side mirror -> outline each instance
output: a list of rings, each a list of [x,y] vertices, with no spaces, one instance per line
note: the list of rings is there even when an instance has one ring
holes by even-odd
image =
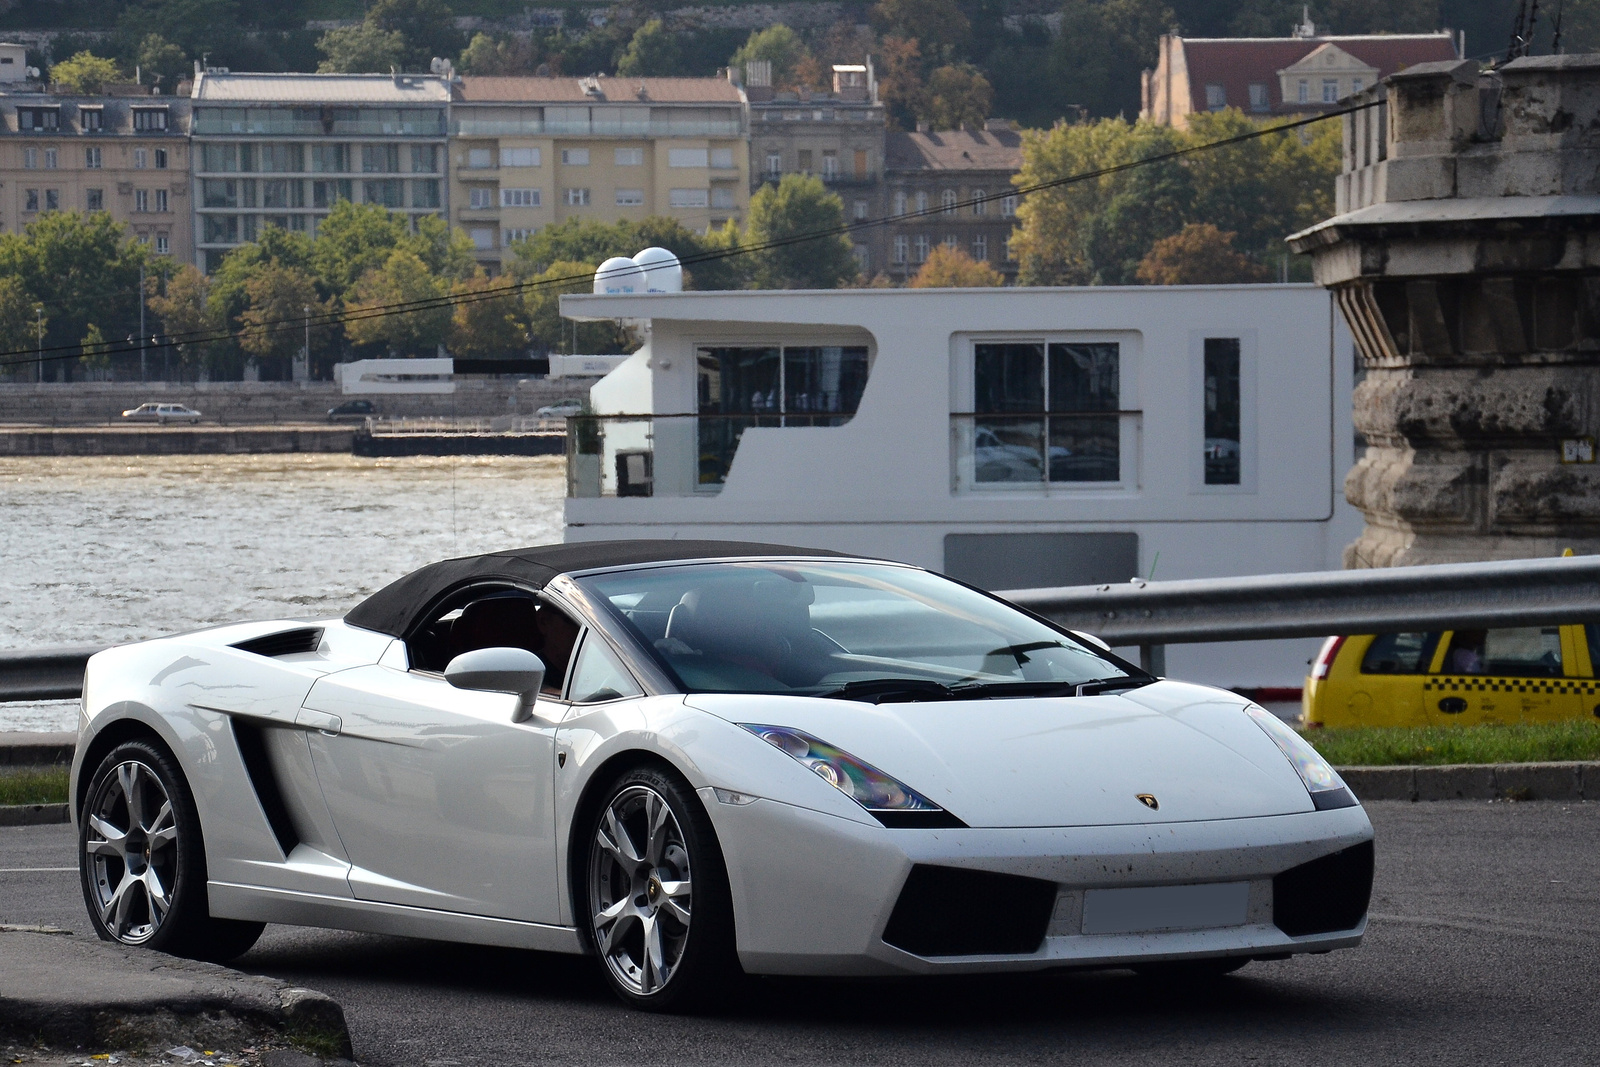
[[[505,647],[488,647],[464,653],[452,659],[445,670],[445,680],[455,687],[468,690],[509,693],[520,699],[512,716],[512,722],[525,722],[532,718],[534,704],[545,676],[545,664],[537,655],[524,649]]]

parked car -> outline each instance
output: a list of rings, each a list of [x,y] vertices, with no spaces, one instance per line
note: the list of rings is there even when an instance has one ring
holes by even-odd
[[[121,418],[134,421],[154,421],[164,426],[170,422],[180,422],[197,423],[202,417],[202,413],[182,404],[170,403],[147,402],[135,408],[122,411]]]
[[[344,401],[328,410],[327,415],[328,421],[333,422],[344,420],[359,420],[376,415],[376,405],[370,400],[361,399]]]
[[[1552,721],[1600,716],[1600,683],[1594,676],[1600,656],[1600,625],[1575,625],[1357,635],[1328,638],[1313,664],[1302,693],[1304,723],[1312,727],[1463,725]]]
[[[540,418],[566,418],[581,414],[585,406],[583,401],[575,399],[568,399],[538,408],[535,415]]]
[[[552,544],[437,562],[381,588],[343,617],[240,623],[111,648],[89,658],[70,789],[84,899],[101,938],[221,960],[247,951],[268,921],[587,955],[625,1003],[651,1010],[712,1000],[747,973],[838,976],[1047,971],[1064,967],[1128,967],[1220,976],[1255,960],[1354,947],[1363,939],[1373,873],[1373,828],[1355,796],[1310,745],[1271,714],[1235,693],[1153,677],[1102,646],[977,590],[909,565],[780,546],[679,539]]]

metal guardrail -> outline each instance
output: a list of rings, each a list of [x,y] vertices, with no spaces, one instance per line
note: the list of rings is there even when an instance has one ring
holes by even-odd
[[[1167,644],[1427,630],[1506,627],[1600,621],[1600,556],[1576,557],[1157,582],[1137,580],[1124,584],[1000,591],[998,595],[1069,628],[1089,632],[1116,646],[1142,646],[1146,663],[1159,665],[1159,647]],[[0,702],[78,697],[86,661],[96,647],[0,652]]]

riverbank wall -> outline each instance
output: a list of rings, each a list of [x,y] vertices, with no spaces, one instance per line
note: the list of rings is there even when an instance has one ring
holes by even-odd
[[[0,428],[0,456],[57,456],[291,453],[311,452],[352,453],[357,426],[253,426],[223,427],[219,426],[175,427],[137,426],[133,427],[29,428]]]

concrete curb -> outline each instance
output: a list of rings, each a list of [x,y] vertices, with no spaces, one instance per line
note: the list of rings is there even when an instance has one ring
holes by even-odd
[[[0,732],[0,767],[17,767],[68,766],[72,762],[77,736],[74,732],[43,733]]]
[[[1600,762],[1549,762],[1469,765],[1350,767],[1337,768],[1340,774],[1359,799],[1424,801],[1465,799],[1470,800],[1600,800]]]
[[[71,822],[67,803],[58,804],[0,805],[0,827],[58,824]]]
[[[341,1006],[325,994],[219,966],[55,932],[0,926],[0,1035],[70,1047],[129,1048],[185,1044],[197,1048],[241,1047],[266,1038],[300,1045],[323,1055],[351,1056],[350,1039]]]

